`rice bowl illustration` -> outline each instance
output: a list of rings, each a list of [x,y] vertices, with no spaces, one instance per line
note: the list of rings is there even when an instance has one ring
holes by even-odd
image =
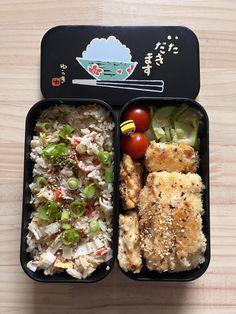
[[[92,76],[97,80],[104,80],[115,81],[126,80],[134,71],[138,63],[139,62],[132,62],[131,59],[130,49],[121,43],[118,39],[113,36],[107,38],[97,38],[93,39],[82,54],[82,57],[76,57],[76,59],[83,68]]]

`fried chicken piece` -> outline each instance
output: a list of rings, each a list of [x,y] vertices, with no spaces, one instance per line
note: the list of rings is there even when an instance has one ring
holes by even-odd
[[[198,165],[198,153],[190,146],[186,144],[182,143],[177,144],[161,143],[157,143],[154,141],[152,141],[149,146],[146,152],[145,157],[145,166],[149,172],[158,171],[167,171],[171,172],[173,171],[187,173],[189,172],[194,173],[197,171]]]
[[[168,205],[172,207],[180,206],[191,207],[199,213],[202,213],[203,209],[202,205],[201,194],[202,190],[204,187],[201,180],[201,177],[197,174],[187,173],[189,174],[183,174],[176,172],[170,173],[166,171],[160,172],[154,172],[149,174],[147,178],[146,183],[140,194],[138,203],[139,213],[140,217],[151,209],[152,211],[155,207],[159,208]]]
[[[141,235],[141,249],[148,268],[160,272],[168,271],[171,272],[177,272],[191,269],[197,267],[199,264],[204,262],[204,254],[206,247],[206,240],[202,230],[202,220],[201,215],[203,211],[201,196],[203,185],[200,176],[196,174],[183,174],[175,172],[171,173],[163,171],[164,172],[154,172],[148,175],[146,184],[140,194],[138,206],[140,219],[139,224]]]
[[[126,272],[131,271],[135,273],[139,273],[141,269],[142,265],[141,253],[140,244],[140,237],[138,221],[138,217],[137,212],[131,211],[124,215],[120,214],[119,219],[119,238],[118,255],[118,259],[120,267]]]
[[[130,156],[124,154],[123,157],[121,164],[120,173],[120,191],[124,209],[132,209],[136,207],[138,199],[139,194],[142,188],[142,181],[143,167],[140,163],[136,162],[134,162]]]

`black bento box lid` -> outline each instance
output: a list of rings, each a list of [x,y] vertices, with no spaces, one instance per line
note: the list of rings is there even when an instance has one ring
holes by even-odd
[[[199,46],[197,37],[190,29],[180,26],[58,26],[49,30],[43,37],[41,47],[41,90],[44,98],[71,98],[78,97],[82,98],[91,97],[104,100],[114,107],[123,105],[128,101],[136,97],[184,97],[193,99],[197,97],[200,87],[199,52]]]

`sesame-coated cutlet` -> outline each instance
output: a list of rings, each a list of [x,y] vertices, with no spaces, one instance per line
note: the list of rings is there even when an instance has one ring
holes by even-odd
[[[187,173],[189,172],[194,173],[197,171],[199,160],[198,153],[189,145],[182,143],[176,144],[178,143],[157,143],[154,141],[152,141],[149,146],[146,152],[145,157],[145,164],[146,168],[149,172],[158,171],[180,172]]]
[[[170,173],[165,171],[160,172],[154,172],[148,175],[146,184],[140,194],[138,206],[139,210],[139,224],[141,235],[141,248],[143,256],[149,269],[161,272],[167,271],[171,272],[175,272],[192,269],[204,262],[204,255],[206,244],[206,239],[202,232],[202,220],[201,215],[203,211],[201,196],[203,185],[200,176],[196,174],[183,174],[175,172]]]

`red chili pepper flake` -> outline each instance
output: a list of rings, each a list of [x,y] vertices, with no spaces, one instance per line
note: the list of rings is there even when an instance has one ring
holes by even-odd
[[[84,153],[79,155],[84,158],[84,157],[88,157],[90,155],[88,153]]]
[[[37,133],[39,133],[43,130],[39,127],[35,127],[34,131]]]
[[[61,189],[62,188],[56,188],[54,191],[54,193],[55,201],[60,202],[64,202],[64,200],[62,196]]]
[[[55,269],[55,265],[54,265],[56,261],[55,259],[54,263],[50,266],[50,272],[53,273]]]
[[[101,163],[100,162],[97,158],[97,160],[93,161],[93,165],[96,166],[97,166]]]
[[[86,216],[91,217],[93,213],[93,209],[92,206],[88,206],[88,208],[86,212]]]
[[[73,136],[71,140],[71,145],[74,149],[79,143],[80,145],[80,141],[78,137]]]
[[[71,158],[75,160],[77,164],[77,167],[80,167],[78,165],[79,161],[77,157],[76,151],[74,150],[72,150],[71,154]]]
[[[72,150],[71,153],[71,157],[73,158],[77,155],[75,150]]]
[[[88,174],[86,173],[88,172],[83,169],[79,168],[81,173],[84,174]]]
[[[104,255],[107,254],[107,248],[103,247],[105,248],[101,248],[101,249],[97,251],[96,256]]]
[[[56,258],[53,264],[52,264],[50,268],[50,272],[53,272],[54,271],[56,267],[55,266],[56,261],[60,258],[61,254],[60,250],[59,252],[58,250],[54,255]]]

